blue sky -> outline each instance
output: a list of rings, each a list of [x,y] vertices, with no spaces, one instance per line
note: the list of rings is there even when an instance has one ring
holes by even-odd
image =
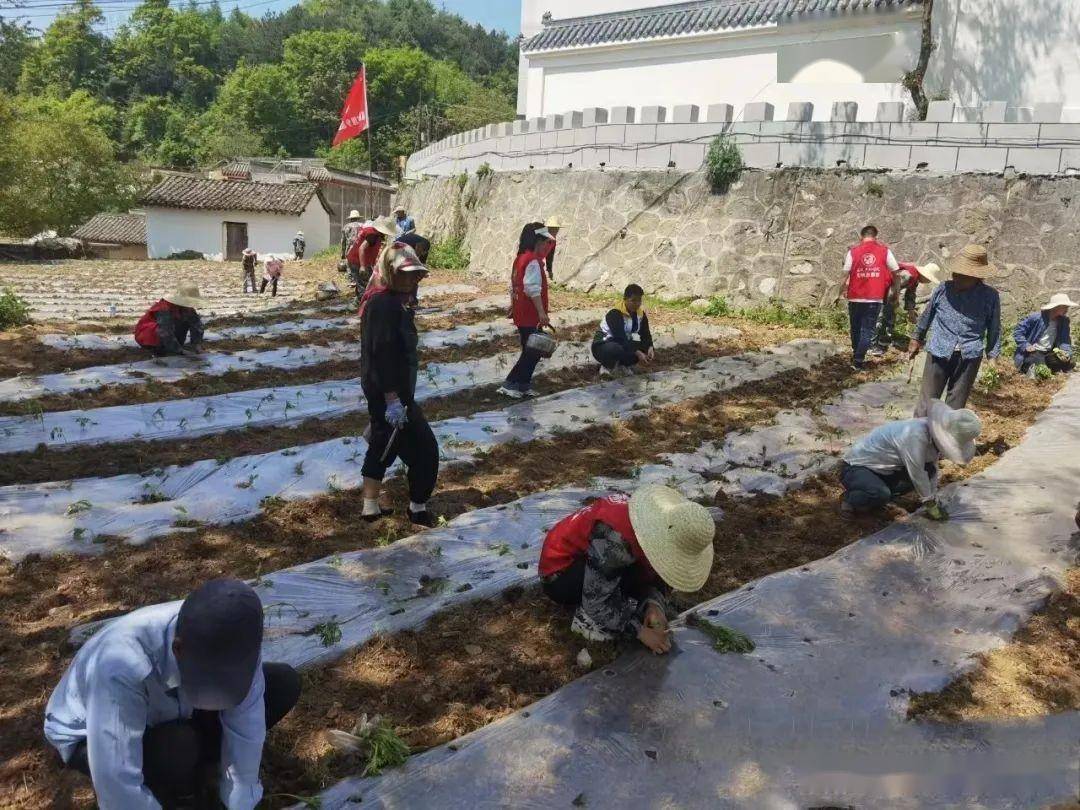
[[[435,5],[453,13],[457,13],[470,22],[478,22],[486,28],[494,28],[506,31],[512,36],[516,36],[520,29],[520,0],[431,0]],[[27,0],[21,16],[37,28],[44,29],[56,12],[61,0]],[[295,4],[296,0],[221,0],[221,6],[226,12],[238,6],[253,16],[260,16],[268,11],[285,9]],[[106,14],[106,30],[110,32],[125,19],[131,8],[138,4],[136,0],[100,0]]]

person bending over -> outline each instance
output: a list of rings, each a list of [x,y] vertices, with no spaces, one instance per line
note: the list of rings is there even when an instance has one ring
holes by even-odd
[[[570,629],[588,640],[610,641],[620,637],[634,637],[655,653],[664,654],[671,648],[667,621],[674,615],[666,598],[671,589],[689,593],[702,588],[711,572],[715,526],[709,511],[666,486],[645,485],[628,497],[619,495],[602,498],[555,524],[545,536],[538,570],[545,595],[560,604],[577,607]]]
[[[841,471],[841,482],[845,492],[841,509],[846,513],[871,511],[882,507],[894,498],[914,490],[928,508],[928,515],[937,520],[946,516],[936,501],[939,459],[943,457],[962,465],[968,464],[975,455],[975,440],[981,431],[981,423],[977,415],[969,409],[954,410],[944,402],[932,401],[926,417],[895,421],[879,427],[855,443],[844,456]]]
[[[217,776],[217,797],[228,810],[252,810],[262,798],[259,770],[266,733],[296,705],[302,688],[298,673],[287,664],[262,662],[263,607],[254,589],[239,580],[218,579],[205,582],[182,601],[139,609],[107,623],[80,648],[48,701],[43,732],[66,766],[90,777],[101,810],[137,810],[205,803],[203,794]]]
[[[1014,359],[1017,370],[1030,377],[1035,378],[1035,368],[1044,364],[1054,373],[1073,370],[1070,319],[1067,315],[1069,308],[1078,305],[1066,294],[1060,293],[1052,296],[1049,302],[1042,307],[1040,311],[1032,313],[1019,322],[1013,332],[1016,348]]]
[[[630,284],[625,289],[621,303],[607,313],[594,337],[591,349],[593,356],[601,366],[601,376],[633,373],[632,368],[638,364],[651,364],[655,357],[655,352],[647,315],[642,308],[644,291],[638,284]]]
[[[196,285],[183,285],[175,292],[162,298],[148,309],[136,324],[134,331],[134,337],[138,345],[151,351],[157,356],[176,355],[193,356],[198,352],[203,338],[204,328],[197,310],[203,303]]]

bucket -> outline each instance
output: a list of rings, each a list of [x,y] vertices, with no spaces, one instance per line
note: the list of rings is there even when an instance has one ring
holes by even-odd
[[[544,358],[550,358],[555,352],[557,345],[556,339],[551,335],[537,330],[526,339],[526,347],[530,350],[534,351]]]

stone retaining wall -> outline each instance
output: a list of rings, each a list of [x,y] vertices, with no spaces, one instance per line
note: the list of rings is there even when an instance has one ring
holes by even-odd
[[[507,278],[521,227],[529,219],[558,218],[563,223],[555,265],[555,280],[579,289],[615,291],[634,281],[651,293],[673,298],[723,295],[735,304],[775,297],[824,307],[839,300],[843,257],[865,223],[874,222],[901,261],[943,261],[971,240],[986,244],[1002,271],[995,283],[1003,292],[1003,305],[1010,313],[1029,309],[1053,292],[1065,291],[1080,297],[1076,252],[1080,242],[1080,178],[1006,178],[982,175],[929,176],[923,173],[886,173],[794,169],[770,172],[748,171],[724,194],[713,194],[703,173],[547,170],[432,179],[402,186],[399,197],[419,223],[421,232],[435,239],[463,236],[475,273],[492,278]]]

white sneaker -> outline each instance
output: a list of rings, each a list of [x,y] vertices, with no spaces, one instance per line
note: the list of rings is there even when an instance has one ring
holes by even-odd
[[[593,620],[579,609],[575,614],[571,626],[571,631],[581,636],[587,640],[601,642],[613,641],[614,636],[610,633],[597,626]]]
[[[601,379],[608,378],[612,378],[614,375],[612,371],[601,365],[599,371],[599,376]]]
[[[531,388],[523,392],[521,392],[523,397],[528,398],[534,398],[538,396],[537,392]]]
[[[502,386],[497,389],[496,393],[506,396],[513,399],[522,399],[526,396],[524,393],[516,389],[512,389],[505,386]]]

